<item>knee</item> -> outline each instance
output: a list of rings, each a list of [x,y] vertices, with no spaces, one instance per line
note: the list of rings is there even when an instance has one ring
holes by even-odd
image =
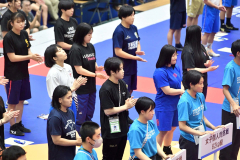
[[[33,33],[35,33],[39,31],[37,28],[33,28]]]
[[[44,4],[43,3],[42,8],[43,11],[48,10],[48,6]]]

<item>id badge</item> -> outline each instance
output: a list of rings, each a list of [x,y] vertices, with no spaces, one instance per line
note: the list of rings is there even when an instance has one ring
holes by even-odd
[[[115,116],[113,117],[109,117],[109,121],[111,133],[117,133],[121,132],[119,120],[119,116]]]
[[[238,105],[239,105],[239,101],[238,97],[234,98],[233,97],[234,102]],[[233,113],[233,106],[230,106],[231,113]]]
[[[201,125],[195,128],[192,129],[202,132],[206,132],[205,131],[203,124],[201,124]],[[194,136],[195,144],[198,145],[199,143],[199,137],[201,136],[197,136],[193,135]]]

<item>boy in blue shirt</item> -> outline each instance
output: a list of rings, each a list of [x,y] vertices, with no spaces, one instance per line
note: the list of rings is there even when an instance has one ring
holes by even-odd
[[[174,156],[170,155],[168,155],[168,156],[164,153],[157,142],[156,138],[159,132],[157,127],[152,120],[152,119],[154,115],[155,102],[151,99],[147,97],[140,97],[137,101],[135,107],[139,115],[138,119],[134,120],[133,124],[132,124],[128,133],[128,137],[130,145],[130,156],[134,159],[140,159],[145,160],[156,159],[157,154],[161,156],[165,159],[167,159]]]
[[[97,123],[89,121],[87,121],[83,123],[80,129],[80,135],[82,139],[82,146],[79,148],[74,160],[98,160],[97,154],[95,150],[92,148],[97,148],[101,146],[102,142],[101,133],[101,129]]]
[[[240,88],[240,40],[236,41],[232,43],[231,51],[235,58],[226,65],[224,72],[223,80],[222,84],[223,88],[223,92],[225,96],[222,107],[222,125],[228,124],[229,123],[233,123],[233,130],[232,145],[229,146],[220,151],[220,154],[219,159],[222,160],[227,160],[225,159],[233,160],[237,160],[239,148],[240,146],[240,130],[235,127],[236,125],[236,116],[240,116],[239,108],[240,110],[239,104],[239,100],[240,96],[239,92]],[[229,106],[232,106],[232,111],[234,112],[231,112],[231,107]]]
[[[199,72],[195,70],[191,70],[187,72],[187,73],[183,78],[183,84],[186,90],[184,94],[181,97],[178,104],[178,116],[180,132],[180,137],[179,141],[180,149],[186,149],[187,151],[187,160],[198,160],[198,146],[195,142],[194,136],[201,136],[205,134],[212,133],[214,132],[212,131],[206,131],[206,126],[214,130],[218,128],[224,126],[218,126],[216,127],[209,122],[205,116],[204,117],[203,111],[207,111],[206,110],[205,98],[202,92],[203,91],[204,81],[202,73]],[[197,127],[203,128],[199,130],[195,130],[196,126]]]

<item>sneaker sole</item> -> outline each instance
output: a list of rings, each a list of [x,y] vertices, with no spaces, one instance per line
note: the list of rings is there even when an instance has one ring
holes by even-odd
[[[230,33],[230,31],[225,31],[225,29],[224,28],[220,28],[220,30],[221,32]]]
[[[24,136],[25,134],[24,133],[20,135],[14,134],[10,132],[10,134],[17,136]]]

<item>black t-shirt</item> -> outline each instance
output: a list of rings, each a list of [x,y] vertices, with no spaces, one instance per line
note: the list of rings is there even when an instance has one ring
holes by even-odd
[[[83,66],[81,67],[91,72],[95,73],[96,59],[96,55],[94,46],[90,43],[87,44],[87,47],[82,46],[84,45],[79,45],[75,43],[74,42],[69,52],[70,58],[70,63],[72,67],[73,71],[74,78],[77,78],[81,75],[77,73],[74,66]],[[96,81],[95,77],[87,77],[87,79],[88,79],[86,84],[79,87],[76,91],[77,94],[88,94],[96,92]]]
[[[9,30],[7,28],[8,21],[9,21],[13,12],[12,13],[9,9],[3,14],[1,22],[1,27],[2,31],[4,31],[8,32]],[[24,30],[28,29],[30,26],[29,21],[28,23],[28,19],[26,15],[23,11],[19,10],[17,11],[21,13],[24,15],[25,19],[25,25]]]
[[[15,55],[28,55],[28,50],[31,46],[30,42],[29,41],[28,33],[24,30],[23,29],[20,33],[20,35],[15,34],[11,29],[5,36],[3,40],[3,47],[5,63],[4,74],[5,77],[10,80],[20,80],[29,77],[28,66],[29,60],[17,62],[11,62],[9,59],[7,54],[10,53],[15,53]]]
[[[73,111],[69,109],[68,108],[66,113],[60,110],[54,109],[50,112],[47,122],[47,129],[48,149],[48,159],[51,160],[72,160],[74,159],[76,150],[76,146],[63,146],[55,145],[53,142],[51,135],[60,135],[61,137],[62,138],[70,140],[76,140],[76,132],[75,119]]]
[[[5,149],[4,136],[4,125],[1,125],[0,128],[0,147],[3,149]],[[3,113],[5,113],[6,112],[5,107],[6,106],[1,106],[0,104],[0,119],[4,118],[3,117]]]
[[[56,45],[57,43],[58,42],[64,42],[68,44],[73,44],[73,37],[75,33],[77,25],[78,25],[77,20],[73,18],[71,16],[69,21],[66,21],[61,18],[59,18],[56,22],[55,27],[54,25],[54,30]],[[65,50],[65,51],[68,55],[68,57],[65,61],[65,63],[70,64],[69,54],[69,50]]]
[[[186,13],[186,5],[185,0],[170,0],[170,13],[179,12],[184,12],[185,11]]]
[[[109,109],[115,107],[119,107],[119,85],[120,84],[121,102],[120,101],[120,106],[124,105],[125,104],[125,100],[130,97],[126,84],[123,80],[119,80],[119,83],[119,84],[117,84],[114,83],[108,79],[103,84],[99,92],[100,102],[100,117],[102,136],[103,138],[108,139],[119,138],[127,135],[129,129],[128,120],[127,122],[128,116],[128,115],[127,111],[122,111],[124,112],[119,113],[119,120],[121,132],[119,133],[110,133],[110,128],[109,119],[104,112],[105,109]],[[117,115],[113,115],[111,116],[115,116]]]
[[[206,68],[206,66],[204,64],[208,59],[209,61],[209,57],[207,55],[205,50],[203,46],[201,46],[201,50],[203,59],[203,63],[202,62],[201,66],[196,66],[195,64],[194,55],[193,57],[194,52],[190,46],[186,45],[187,46],[184,46],[182,53],[182,64],[183,76],[187,73],[187,69],[190,68]],[[202,74],[204,75],[204,84],[206,85],[208,84],[207,79],[208,77],[207,72]]]

